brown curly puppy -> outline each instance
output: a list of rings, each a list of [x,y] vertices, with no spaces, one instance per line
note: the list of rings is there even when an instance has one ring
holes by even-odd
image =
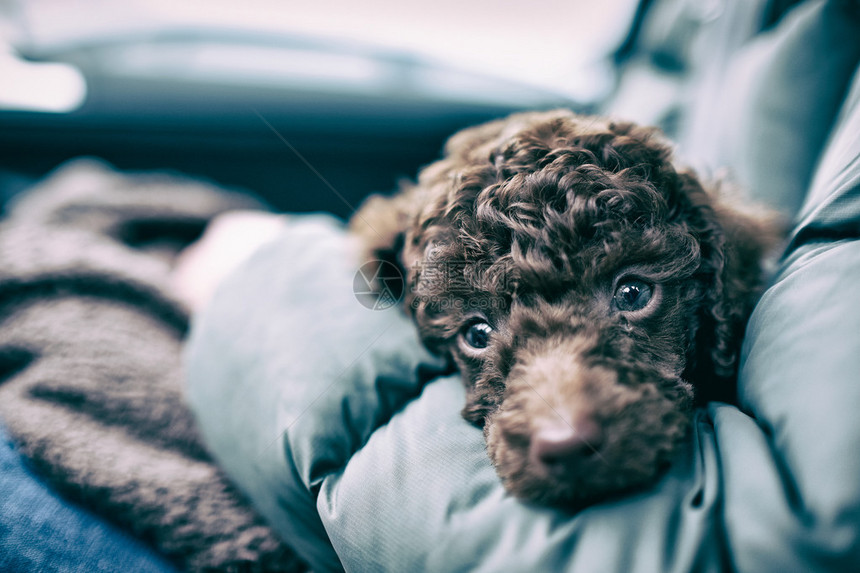
[[[507,489],[519,497],[538,502],[578,506],[651,481],[670,460],[686,431],[694,400],[731,399],[739,344],[747,318],[762,283],[760,260],[778,236],[772,217],[744,214],[704,188],[693,174],[674,168],[669,147],[653,129],[560,111],[516,115],[457,133],[447,144],[444,158],[422,170],[417,184],[392,197],[373,196],[352,220],[352,227],[376,257],[395,259],[408,274],[405,300],[429,349],[452,356],[467,382],[469,396],[462,415],[484,428],[489,454]]]

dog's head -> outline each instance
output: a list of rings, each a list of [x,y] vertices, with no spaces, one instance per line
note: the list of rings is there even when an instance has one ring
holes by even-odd
[[[444,158],[422,170],[418,183],[392,198],[374,197],[353,220],[353,226],[378,257],[394,256],[408,276],[405,300],[428,347],[454,358],[469,385],[464,417],[484,426],[490,455],[509,491],[526,499],[549,503],[581,504],[650,481],[670,459],[686,430],[693,400],[730,399],[740,339],[761,280],[760,260],[777,235],[769,218],[744,215],[705,190],[693,174],[675,170],[669,148],[653,129],[558,111],[518,115],[461,132],[449,140]]]

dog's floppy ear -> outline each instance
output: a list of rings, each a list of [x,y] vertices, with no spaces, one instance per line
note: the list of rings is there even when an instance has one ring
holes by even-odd
[[[403,269],[404,264],[400,256],[404,246],[406,232],[417,214],[414,199],[414,189],[404,183],[400,192],[390,196],[376,194],[368,197],[351,219],[349,225],[351,233],[359,238],[362,246],[362,260],[384,260],[392,263]]]
[[[422,168],[417,183],[402,181],[399,192],[392,195],[373,195],[368,198],[350,220],[350,230],[362,243],[364,260],[383,260],[397,264],[404,272],[410,266],[420,260],[427,245],[432,239],[426,231],[449,210],[452,185],[457,185],[458,170],[463,167],[481,165],[485,176],[495,175],[491,157],[496,147],[509,138],[507,134],[522,129],[530,120],[530,114],[516,115],[461,130],[449,138],[445,145],[442,158]],[[406,243],[407,234],[416,244]]]
[[[706,199],[693,208],[697,212],[690,222],[700,240],[702,262],[699,273],[703,282],[704,294],[700,310],[694,353],[686,378],[697,384],[697,401],[721,400],[730,401],[734,399],[734,382],[741,343],[748,318],[764,286],[766,260],[780,242],[784,232],[784,225],[777,215],[765,209],[746,206],[731,193],[727,193],[717,184],[706,193],[694,174],[683,172],[678,175],[688,197],[700,197]]]

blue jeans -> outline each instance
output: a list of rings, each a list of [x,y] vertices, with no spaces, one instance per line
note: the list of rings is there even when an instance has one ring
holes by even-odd
[[[0,571],[31,572],[117,572],[121,571],[152,572],[176,571],[150,548],[80,507],[74,505],[58,496],[32,474],[12,445],[4,429],[0,425]]]

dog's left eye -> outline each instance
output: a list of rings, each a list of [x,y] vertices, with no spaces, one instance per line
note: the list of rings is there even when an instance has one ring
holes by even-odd
[[[475,322],[468,326],[463,333],[464,341],[470,346],[477,349],[483,349],[488,346],[491,333],[493,329],[487,322]]]
[[[613,297],[613,302],[616,309],[620,311],[634,311],[639,310],[645,307],[651,299],[652,295],[652,287],[643,281],[634,279],[624,281],[619,284]]]

